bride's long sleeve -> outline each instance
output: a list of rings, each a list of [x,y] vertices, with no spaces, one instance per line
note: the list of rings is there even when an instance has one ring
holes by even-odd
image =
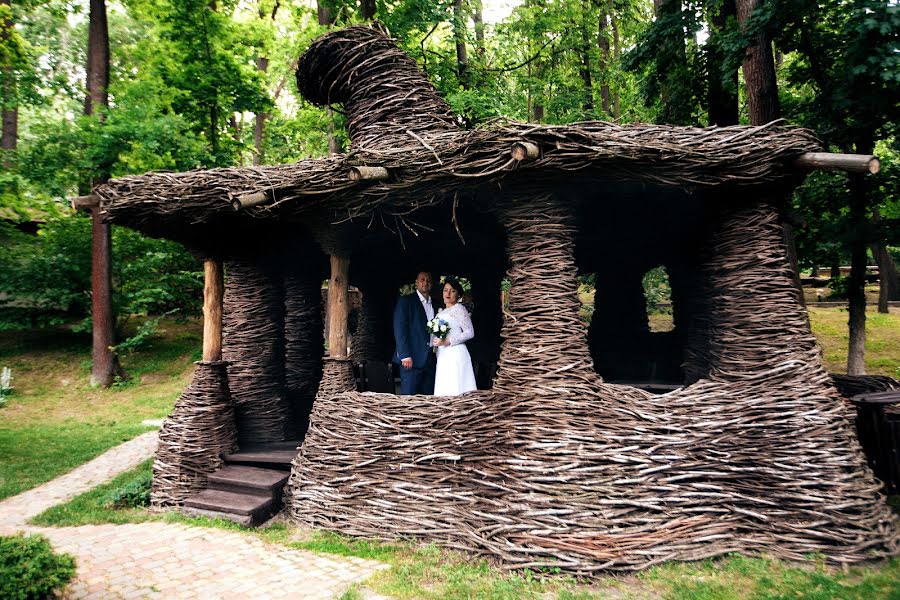
[[[455,327],[451,328],[447,338],[451,346],[460,344],[466,342],[474,337],[474,330],[470,316],[465,307],[460,304],[456,310],[454,316],[457,322]]]

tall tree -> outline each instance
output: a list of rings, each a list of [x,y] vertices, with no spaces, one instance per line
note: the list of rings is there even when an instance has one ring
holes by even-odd
[[[99,207],[92,210],[92,329],[93,340],[91,384],[109,387],[122,372],[116,355],[112,348],[115,344],[115,321],[112,304],[111,255],[111,237],[109,224],[103,222]],[[109,105],[108,93],[109,81],[109,40],[105,0],[90,0],[89,26],[86,77],[86,92],[84,111],[87,116],[97,114],[102,120]],[[90,181],[89,188],[108,179],[109,173],[100,172],[96,181]]]
[[[709,7],[709,37],[707,41],[708,105],[708,114],[709,124],[723,126],[739,124],[738,77],[738,71],[731,62],[722,44],[730,25],[736,16],[735,0],[723,0],[719,3],[715,3]]]
[[[0,0],[0,50],[2,59],[0,65],[2,80],[2,141],[0,141],[0,152],[2,152],[2,164],[4,168],[10,168],[12,164],[11,154],[16,150],[18,135],[18,107],[15,76],[13,64],[14,60],[12,43],[15,34],[11,4],[11,0]]]
[[[468,69],[468,57],[466,45],[467,34],[465,9],[463,0],[454,0],[452,25],[456,51],[457,75],[460,86],[467,90],[471,85]]]
[[[896,4],[879,0],[854,0],[839,4],[822,0],[806,0],[795,5],[786,2],[778,15],[781,46],[798,54],[788,71],[788,80],[815,92],[795,102],[795,118],[815,129],[826,144],[842,152],[869,154],[873,152],[876,140],[894,137],[900,125],[900,103],[896,101],[900,61],[895,42],[900,34],[900,12]],[[851,263],[851,273],[848,290],[850,342],[848,354],[848,373],[854,375],[864,374],[865,324],[866,320],[864,286],[868,247],[878,239],[878,229],[872,224],[871,213],[877,203],[875,197],[877,179],[852,173],[846,178],[845,199],[849,208],[845,228]]]
[[[780,109],[771,39],[766,28],[760,27],[754,32],[748,26],[751,16],[761,5],[759,0],[735,0],[737,20],[746,34],[750,36],[750,41],[742,67],[747,93],[748,110],[751,124],[759,125],[767,123],[780,117]]]

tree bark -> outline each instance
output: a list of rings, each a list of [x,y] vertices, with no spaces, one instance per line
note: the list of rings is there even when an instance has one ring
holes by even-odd
[[[723,62],[724,58],[713,43],[708,43],[709,53],[708,108],[709,124],[722,126],[739,124],[739,116],[737,86],[738,82],[738,75],[737,70],[727,74],[732,86],[723,86],[723,79],[725,74]],[[736,15],[735,0],[723,0],[722,4],[713,8],[710,17],[711,35],[716,36],[725,28],[728,17]]]
[[[851,243],[851,268],[848,285],[848,313],[849,339],[847,371],[848,375],[865,375],[865,346],[866,302],[864,290],[867,255],[867,247],[864,231],[866,219],[866,200],[864,175],[852,174],[850,178],[850,218],[853,235]]]
[[[483,17],[483,5],[482,0],[472,0],[472,6],[473,13],[472,18],[474,26],[476,45],[476,51],[479,56],[483,57],[485,54],[485,43]]]
[[[90,0],[89,35],[86,71],[86,82],[87,92],[84,111],[87,116],[94,113],[98,106],[108,107],[109,59],[109,42],[105,0]]]
[[[463,0],[454,0],[454,14],[453,29],[456,49],[457,63],[457,72],[459,83],[464,89],[469,89],[468,61],[465,41],[466,37],[465,24],[465,18]]]
[[[886,245],[880,242],[875,242],[871,247],[873,256],[879,269],[879,284],[878,313],[889,314],[889,301],[900,300],[900,274],[890,254]],[[879,209],[876,205],[872,210],[872,221],[877,226],[881,218]]]
[[[774,60],[771,41],[766,33],[762,32],[755,37],[747,51],[742,68],[747,87],[748,106],[751,124],[758,125],[764,124],[779,118],[780,110],[774,66]],[[744,28],[753,11],[759,4],[759,0],[736,0],[736,14],[739,25]]]
[[[585,95],[583,107],[586,112],[593,111],[593,90],[590,59],[590,37],[587,27],[589,11],[589,0],[582,0],[582,7],[581,38],[582,38],[580,74],[582,81]]]
[[[99,208],[93,208],[92,213],[92,330],[93,340],[91,384],[109,387],[117,375],[124,375],[119,365],[118,358],[112,349],[115,344],[115,320],[112,305],[111,262],[111,241],[110,226],[102,221]],[[91,115],[99,108],[108,107],[109,55],[109,44],[105,0],[90,0],[89,31],[86,86],[85,115]],[[108,173],[98,173],[98,182],[108,180]]]
[[[16,84],[13,78],[13,64],[3,64],[2,68],[5,74],[5,81],[2,92],[2,139],[0,139],[0,151],[2,151],[2,158],[0,162],[4,169],[10,169],[13,163],[12,156],[17,147],[18,102],[16,98]],[[0,39],[6,42],[12,34],[14,25],[11,17],[7,17],[0,24]],[[11,0],[0,0],[0,5],[11,9]]]
[[[620,37],[618,23],[614,11],[610,11],[610,16],[613,35],[613,58],[616,64],[619,64],[620,52]],[[620,116],[620,98],[617,86],[613,92],[613,116],[615,120],[618,120]]]
[[[611,49],[608,30],[609,28],[609,20],[611,9],[611,4],[607,3],[602,5],[598,21],[598,44],[601,55],[601,63],[602,83],[600,87],[601,103],[604,118],[611,115],[610,98],[609,73],[608,73],[611,63]]]
[[[376,4],[375,0],[361,0],[360,5],[360,15],[362,20],[367,21],[374,19],[376,11]]]
[[[264,161],[264,147],[263,142],[264,138],[265,124],[269,116],[267,112],[262,112],[255,115],[254,130],[254,148],[253,165],[261,165]],[[269,65],[269,59],[265,57],[259,57],[257,60],[257,68],[261,73],[266,73]]]

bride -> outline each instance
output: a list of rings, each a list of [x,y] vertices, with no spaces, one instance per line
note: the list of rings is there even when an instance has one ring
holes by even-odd
[[[470,355],[464,343],[474,337],[474,331],[469,313],[459,301],[464,292],[462,286],[456,279],[448,277],[445,281],[442,292],[445,307],[436,316],[448,322],[450,327],[447,338],[443,340],[434,337],[433,344],[437,349],[437,357],[434,396],[450,396],[457,395],[477,389]]]

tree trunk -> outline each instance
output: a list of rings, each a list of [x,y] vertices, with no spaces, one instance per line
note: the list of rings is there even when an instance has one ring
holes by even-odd
[[[362,20],[367,21],[374,19],[376,11],[376,4],[375,0],[361,0],[360,5],[360,16]]]
[[[115,344],[115,320],[112,305],[111,266],[111,241],[110,226],[102,222],[99,208],[93,208],[92,213],[92,330],[93,340],[91,384],[109,387],[117,375],[123,375],[116,356],[112,349]],[[86,78],[87,93],[84,106],[86,115],[92,115],[98,108],[108,108],[109,52],[109,44],[105,0],[90,0],[89,33]],[[109,173],[98,173],[98,182],[107,181]]]
[[[615,13],[611,10],[610,15],[613,37],[613,57],[615,64],[619,64],[620,54],[620,37],[618,23]],[[613,116],[615,120],[618,120],[620,116],[620,99],[617,85],[614,89],[613,96]]]
[[[335,128],[333,111],[330,107],[326,107],[327,126],[328,132],[327,138],[329,153],[331,155],[339,154],[342,150],[340,141],[334,133]],[[318,24],[324,26],[330,26],[334,23],[335,17],[328,5],[324,5],[322,0],[318,0],[317,5]]]
[[[836,279],[841,276],[840,269],[840,265],[836,262],[830,265],[830,279]]]
[[[582,80],[585,96],[583,106],[585,112],[591,112],[593,109],[593,91],[590,58],[590,36],[587,27],[589,11],[589,0],[583,0],[582,7],[581,38],[582,38],[580,74]]]
[[[864,175],[850,174],[850,217],[853,236],[851,243],[851,268],[848,286],[849,339],[847,371],[848,375],[865,375],[865,343],[866,303],[864,290],[867,255],[867,246],[863,230],[866,222],[865,206],[866,202]]]
[[[92,115],[98,106],[108,107],[109,59],[109,42],[105,0],[90,0],[89,34],[86,73],[86,82],[87,92],[84,111],[86,115]]]
[[[600,91],[603,115],[605,119],[611,114],[610,101],[609,70],[611,63],[611,48],[608,35],[609,19],[609,12],[611,12],[611,4],[604,4],[601,9],[598,21],[598,44],[601,55],[601,70],[603,83],[601,84]]]
[[[848,359],[848,375],[865,375],[866,308],[865,289],[865,278],[867,263],[867,250],[869,243],[869,228],[871,224],[867,215],[867,180],[865,174],[853,173],[848,176],[848,184],[850,195],[849,216],[851,232],[850,242],[851,270],[848,285],[848,314],[849,336]],[[874,140],[861,136],[855,143],[856,152],[870,154],[874,148]]]
[[[766,33],[762,32],[755,37],[747,51],[742,68],[747,87],[748,106],[751,124],[758,125],[764,124],[779,118],[780,111],[774,65],[774,60],[771,42]],[[754,10],[759,4],[759,0],[736,0],[736,14],[738,22],[743,28]]]
[[[482,0],[472,0],[472,6],[473,13],[472,18],[473,20],[476,44],[476,51],[479,56],[483,57],[485,54],[485,43],[483,17],[483,5]]]
[[[269,116],[268,113],[262,112],[255,115],[254,130],[254,148],[253,165],[261,165],[264,161],[264,148],[263,144],[265,127],[265,123]],[[269,65],[269,59],[264,57],[257,58],[257,68],[261,73],[266,73]]]
[[[725,74],[723,62],[724,57],[714,44],[708,43],[709,54],[708,81],[708,106],[709,124],[722,126],[739,124],[738,96],[737,92],[738,76],[737,70],[727,74],[731,83],[731,87],[723,85],[723,79]],[[711,9],[710,20],[711,36],[719,36],[724,29],[728,18],[736,15],[735,0],[723,0],[722,4]]]
[[[889,301],[900,300],[900,274],[885,244],[879,242],[872,244],[872,252],[879,270],[879,284],[878,313],[889,314]],[[872,222],[877,225],[880,220],[880,212],[876,206],[872,208]]]
[[[4,169],[10,169],[13,163],[12,156],[17,147],[18,104],[16,96],[16,83],[14,79],[14,73],[12,64],[4,64],[2,66],[5,81],[2,92],[2,139],[0,139],[0,151],[2,155],[0,162]],[[11,16],[0,22],[0,41],[7,42],[12,34],[14,25]],[[11,0],[0,0],[0,6],[5,6],[7,10],[11,10]]]
[[[464,89],[469,89],[468,65],[467,52],[465,42],[466,37],[465,24],[465,18],[463,0],[454,0],[454,12],[453,29],[456,48],[457,64],[457,71],[459,83]]]

